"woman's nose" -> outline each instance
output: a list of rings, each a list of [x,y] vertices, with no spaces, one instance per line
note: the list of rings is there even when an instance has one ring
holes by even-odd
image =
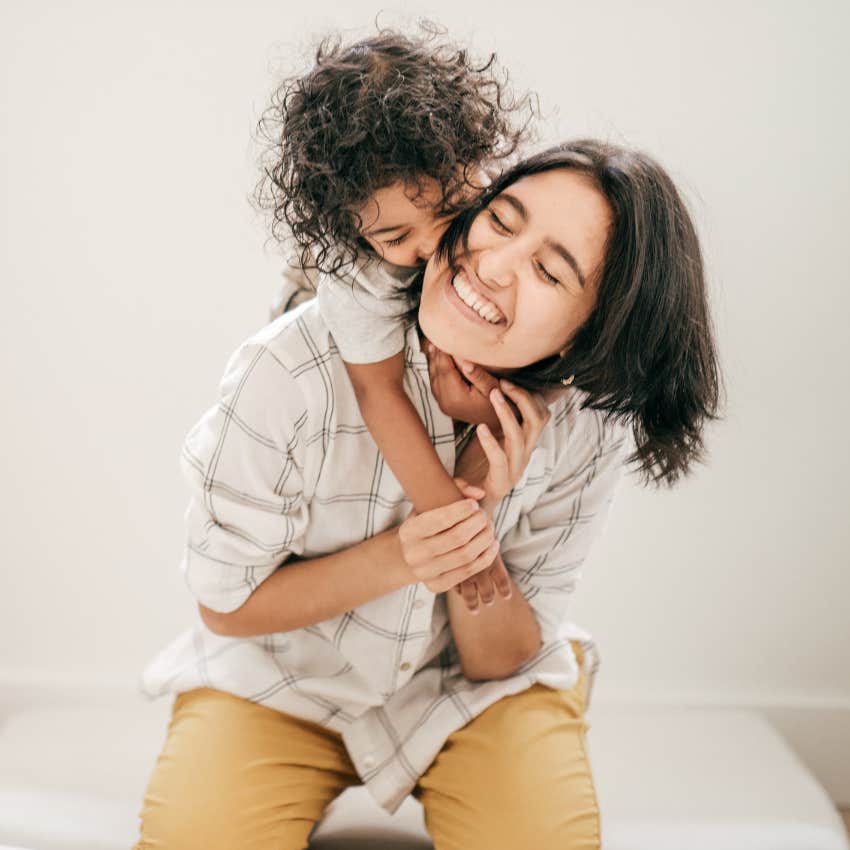
[[[512,285],[516,279],[517,269],[517,254],[506,247],[500,247],[480,251],[477,258],[476,273],[480,280],[487,285],[495,287],[506,287]]]

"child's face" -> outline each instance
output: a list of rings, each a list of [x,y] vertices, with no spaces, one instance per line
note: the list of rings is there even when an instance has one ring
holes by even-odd
[[[434,252],[440,239],[450,222],[450,217],[440,217],[434,212],[443,196],[438,181],[423,177],[420,186],[409,187],[400,181],[378,190],[364,206],[356,211],[362,218],[360,233],[377,255],[392,264],[412,267],[424,264]]]

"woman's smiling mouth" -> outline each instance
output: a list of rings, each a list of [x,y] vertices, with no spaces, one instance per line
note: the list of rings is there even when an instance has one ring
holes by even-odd
[[[448,298],[463,315],[476,322],[492,326],[506,325],[506,319],[500,309],[491,301],[483,296],[471,283],[469,278],[463,269],[454,270],[450,268],[447,276],[446,293]]]

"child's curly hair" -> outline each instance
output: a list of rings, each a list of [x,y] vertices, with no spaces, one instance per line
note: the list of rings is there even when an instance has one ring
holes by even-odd
[[[478,168],[509,159],[525,136],[537,109],[531,96],[514,97],[507,90],[507,75],[497,69],[494,53],[485,63],[476,65],[465,50],[438,39],[445,32],[432,24],[422,23],[419,37],[381,28],[376,36],[346,46],[329,37],[317,47],[314,67],[305,75],[286,78],[273,94],[272,102],[262,115],[257,129],[263,149],[262,174],[254,192],[257,205],[271,213],[271,235],[283,243],[294,237],[302,267],[335,274],[352,264],[367,243],[359,237],[360,217],[352,211],[362,207],[377,190],[399,181],[417,190],[423,175],[435,179],[443,190],[439,214],[450,215],[460,208],[464,188],[475,187]]]

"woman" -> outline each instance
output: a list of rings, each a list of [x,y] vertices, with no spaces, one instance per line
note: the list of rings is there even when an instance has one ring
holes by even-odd
[[[568,599],[627,458],[655,480],[672,482],[701,455],[703,423],[716,412],[717,371],[698,244],[686,210],[665,172],[645,156],[596,142],[579,142],[552,149],[519,165],[497,181],[475,208],[455,221],[423,274],[419,320],[407,333],[406,386],[447,468],[464,477],[469,500],[406,518],[404,494],[385,467],[361,420],[343,365],[314,305],[307,303],[256,334],[230,359],[221,388],[222,399],[188,435],[183,454],[193,488],[184,576],[197,599],[202,622],[166,649],[145,672],[149,694],[176,693],[172,724],[145,799],[140,847],[302,847],[327,804],[349,785],[362,782],[391,813],[411,791],[422,803],[435,848],[600,847],[599,816],[585,749],[583,716],[597,659],[591,637],[565,619]],[[484,605],[475,616],[451,588],[474,573]],[[509,599],[494,590],[493,541],[498,541],[497,566],[507,568]],[[448,354],[480,365],[466,384]],[[470,444],[450,416],[482,424]],[[489,394],[483,368],[512,380]],[[535,389],[561,389],[548,411]],[[426,359],[425,336],[437,347]]]

